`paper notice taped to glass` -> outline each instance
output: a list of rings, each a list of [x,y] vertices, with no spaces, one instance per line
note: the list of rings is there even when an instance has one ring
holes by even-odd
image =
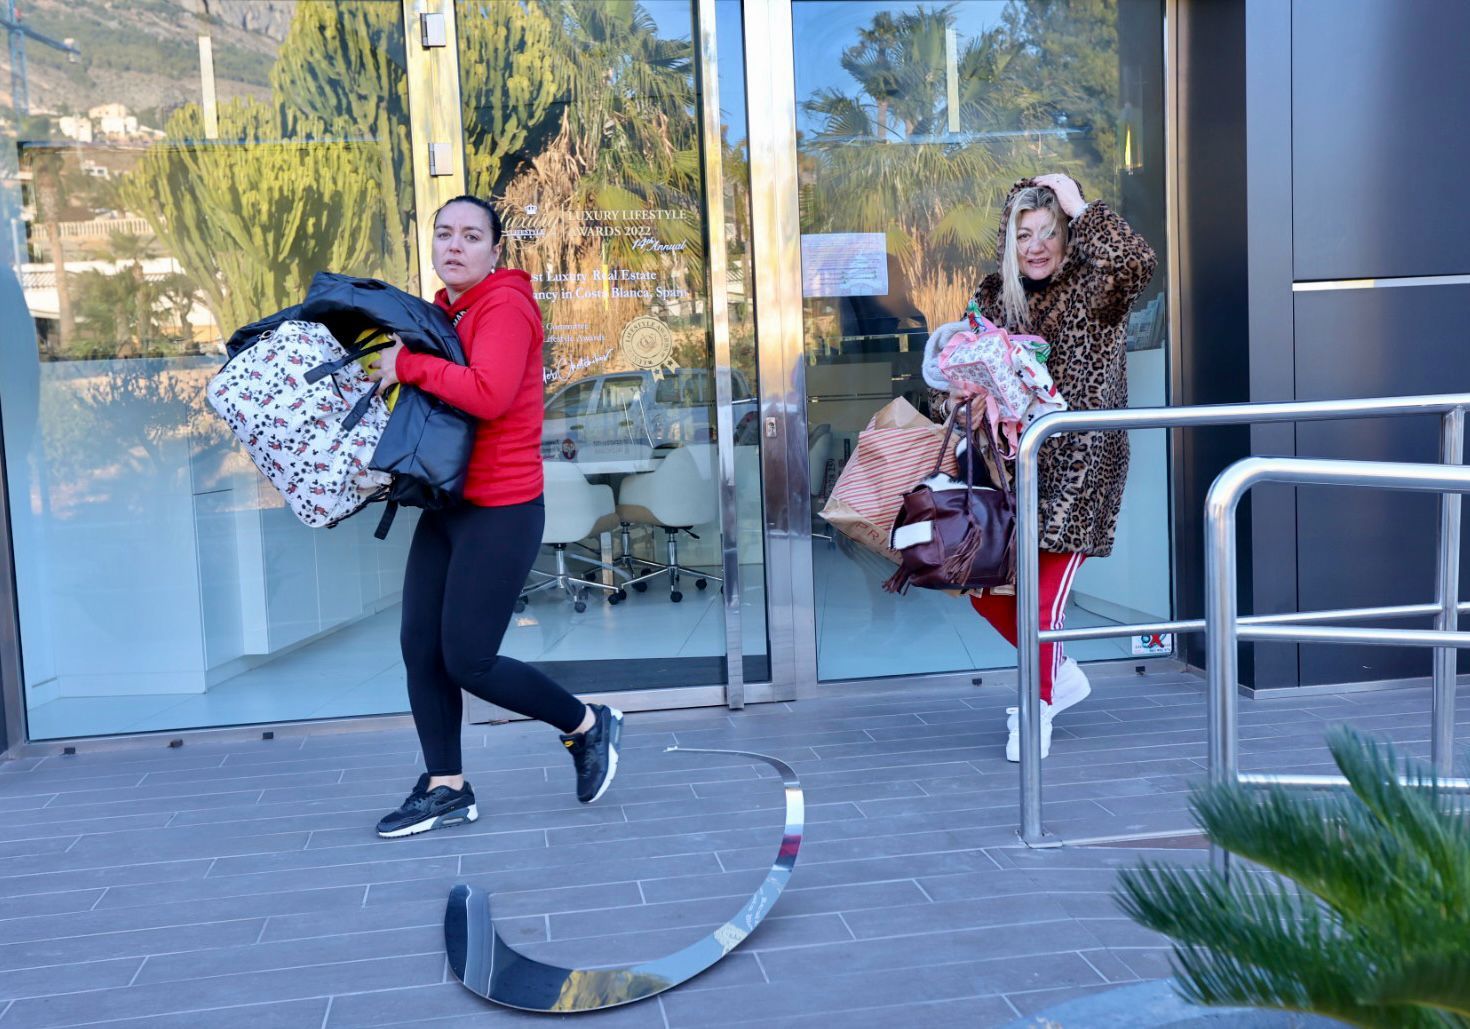
[[[888,272],[885,233],[819,233],[801,235],[803,279],[803,294],[804,298],[863,296],[885,296],[888,292]]]

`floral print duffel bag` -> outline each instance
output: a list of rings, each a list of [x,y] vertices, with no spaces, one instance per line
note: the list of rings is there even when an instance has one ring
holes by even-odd
[[[208,401],[243,444],[260,472],[277,488],[292,511],[309,527],[332,526],[385,494],[392,477],[368,467],[390,412],[359,361],[367,350],[348,352],[325,326],[315,322],[287,321],[229,360],[208,386]]]

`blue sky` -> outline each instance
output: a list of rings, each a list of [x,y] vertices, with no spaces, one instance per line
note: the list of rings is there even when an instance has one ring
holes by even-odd
[[[880,12],[902,13],[922,6],[933,8],[944,4],[877,0],[798,0],[793,5],[793,32],[795,41],[797,97],[804,98],[821,89],[834,87],[844,92],[855,92],[855,83],[839,64],[842,51],[856,42],[859,32]],[[736,0],[717,0],[717,44],[719,48],[721,102],[733,141],[746,136],[745,100],[743,86],[743,47],[740,3]],[[1007,0],[963,0],[955,5],[956,24],[962,41],[999,24]],[[689,37],[691,30],[691,6],[688,0],[641,0],[665,38]],[[816,127],[798,111],[798,127],[806,132]]]
[[[741,6],[738,0],[716,0],[716,36],[720,67],[719,81],[722,110],[729,128],[729,138],[733,140],[745,139],[746,133]],[[643,4],[658,25],[660,36],[664,38],[688,38],[691,34],[691,6],[688,0],[642,0]]]

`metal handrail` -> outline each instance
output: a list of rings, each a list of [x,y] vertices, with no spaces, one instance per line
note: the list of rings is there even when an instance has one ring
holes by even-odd
[[[1267,482],[1295,485],[1346,486],[1439,493],[1446,496],[1470,492],[1470,469],[1463,466],[1299,458],[1250,457],[1236,462],[1218,476],[1208,491],[1205,504],[1206,565],[1206,660],[1209,695],[1208,740],[1208,777],[1211,784],[1288,785],[1315,788],[1337,788],[1348,784],[1346,777],[1331,775],[1240,773],[1238,765],[1238,696],[1235,686],[1238,639],[1261,639],[1382,645],[1429,646],[1454,653],[1454,648],[1470,648],[1470,633],[1446,629],[1434,630],[1354,629],[1308,625],[1240,626],[1237,590],[1236,515],[1240,499],[1255,485]],[[1443,732],[1448,734],[1443,753],[1446,757],[1453,743],[1453,688],[1442,699],[1436,689],[1431,717],[1436,743]],[[1470,779],[1450,777],[1437,762],[1435,770],[1438,788],[1470,793]],[[1228,869],[1228,857],[1220,847],[1212,847],[1216,867]]]
[[[1185,621],[1041,632],[1039,625],[1039,509],[1037,461],[1042,445],[1052,436],[1069,432],[1261,424],[1438,414],[1441,419],[1440,457],[1443,465],[1463,464],[1465,412],[1470,406],[1470,392],[1427,396],[1055,412],[1034,421],[1021,436],[1016,461],[1017,518],[1016,568],[1021,839],[1030,846],[1056,846],[1061,842],[1042,827],[1039,645],[1069,639],[1118,637],[1145,633],[1203,631],[1204,622]],[[1337,620],[1436,614],[1438,629],[1454,631],[1458,624],[1458,574],[1460,543],[1460,495],[1442,496],[1436,604],[1329,612]],[[1455,649],[1441,644],[1436,650],[1434,669],[1435,727],[1432,760],[1440,775],[1450,767],[1453,732]],[[1294,615],[1264,619],[1282,625]],[[1252,617],[1249,632],[1262,623]]]

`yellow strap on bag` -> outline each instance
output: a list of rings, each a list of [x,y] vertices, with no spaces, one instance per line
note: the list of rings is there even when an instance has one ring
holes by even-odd
[[[356,339],[353,345],[355,350],[380,343],[389,342],[389,334],[380,328],[375,327],[363,331]],[[398,394],[398,387],[396,384],[381,392],[388,410],[393,410]],[[380,352],[364,356],[357,362],[366,370],[371,370],[376,364],[380,356]]]

